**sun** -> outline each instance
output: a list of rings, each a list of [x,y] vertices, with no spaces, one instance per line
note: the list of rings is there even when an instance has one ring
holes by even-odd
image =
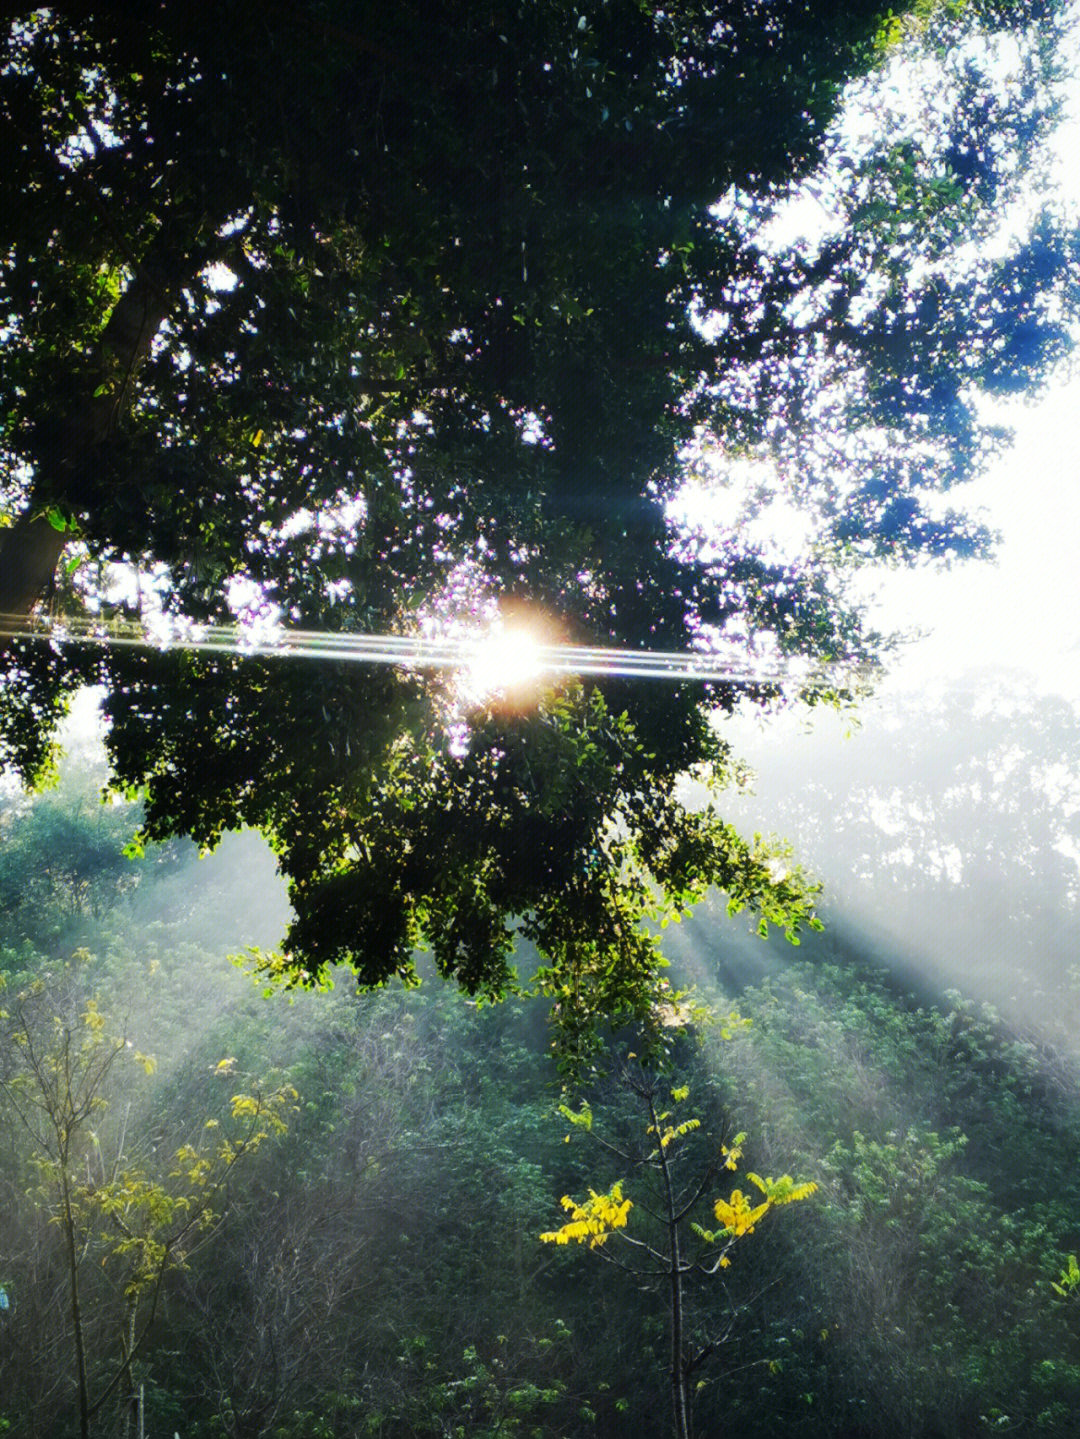
[[[528,696],[545,670],[543,647],[537,634],[518,624],[508,626],[497,625],[478,638],[458,680],[459,692],[466,706],[478,706],[498,700],[518,701]]]

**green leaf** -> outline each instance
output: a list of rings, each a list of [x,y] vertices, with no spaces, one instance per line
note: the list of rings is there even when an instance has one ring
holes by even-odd
[[[570,1123],[587,1131],[591,1131],[593,1119],[592,1111],[587,1102],[583,1102],[580,1112],[575,1112],[565,1105],[559,1105],[559,1111]]]

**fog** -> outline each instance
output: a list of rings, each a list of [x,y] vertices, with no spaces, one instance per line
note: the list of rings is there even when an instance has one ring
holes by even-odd
[[[135,1334],[139,1390],[105,1409],[101,1434],[132,1433],[136,1407],[147,1434],[265,1436],[490,1434],[527,1415],[533,1434],[664,1434],[665,1291],[583,1254],[550,1253],[537,1236],[559,1222],[559,1198],[625,1182],[639,1236],[651,1234],[645,1170],[617,1156],[635,1115],[618,1075],[631,1073],[634,1032],[606,1035],[610,1076],[561,1095],[543,1003],[523,1000],[478,1009],[424,968],[421,988],[358,995],[347,973],[328,992],[273,992],[248,969],[280,941],[290,914],[272,853],[256,834],[232,834],[203,858],[188,841],[148,847],[140,860],[122,855],[138,824],[138,805],[101,803],[102,754],[84,713],[55,791],[0,798],[0,956],[6,981],[0,1091],[5,1110],[0,1240],[1,1340],[0,1413],[20,1439],[68,1434],[74,1378],[63,1233],[77,1239],[90,1389],[105,1395]],[[1023,1431],[1068,1434],[1075,1403],[1073,1309],[1052,1290],[1079,1241],[1077,948],[1080,717],[1071,703],[1001,672],[979,680],[880,696],[854,716],[797,712],[725,721],[725,736],[758,770],[753,792],[720,797],[741,828],[786,836],[798,861],[822,880],[823,930],[794,947],[714,898],[662,935],[672,980],[713,1011],[671,1049],[671,1078],[688,1086],[685,1164],[705,1166],[699,1218],[743,1176],[715,1171],[717,1146],[743,1131],[750,1169],[815,1182],[817,1194],[740,1245],[722,1280],[686,1283],[686,1324],[716,1350],[695,1403],[704,1434],[734,1422],[744,1434],[897,1436],[977,1433],[980,1413]],[[47,1131],[35,1139],[18,1115],[69,1071],[93,1098],[69,1129],[76,1190],[71,1224],[49,1194],[60,1172]],[[596,1137],[569,1126],[557,1103],[589,1099]],[[125,1046],[113,1067],[96,1071],[97,1024]],[[46,1069],[26,1069],[28,1037]],[[157,1061],[148,1076],[125,1056]]]

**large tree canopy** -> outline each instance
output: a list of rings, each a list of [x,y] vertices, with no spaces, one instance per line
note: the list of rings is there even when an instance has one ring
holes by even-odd
[[[531,608],[560,637],[649,649],[738,641],[827,662],[867,660],[876,650],[846,593],[860,562],[977,551],[982,532],[937,499],[985,460],[999,437],[979,419],[978,394],[1030,386],[1065,345],[1077,242],[1050,210],[1022,231],[999,224],[1051,121],[1056,7],[1041,0],[925,3],[900,16],[877,0],[646,4],[625,0],[478,5],[461,0],[172,3],[132,8],[75,0],[10,20],[0,70],[0,324],[5,339],[0,612],[23,618],[50,593],[61,607],[103,602],[108,563],[132,565],[167,614],[229,620],[242,593],[278,607],[287,622],[334,633],[403,633],[490,597]],[[515,929],[537,944],[565,1016],[649,1008],[658,956],[643,926],[658,892],[678,907],[712,884],[791,928],[811,914],[805,886],[709,811],[687,814],[676,789],[688,769],[729,765],[711,718],[738,698],[735,684],[649,686],[616,680],[552,687],[528,707],[477,706],[466,743],[447,720],[446,684],[416,672],[179,651],[50,647],[14,638],[3,651],[2,756],[30,775],[45,761],[53,720],[78,684],[103,683],[115,780],[145,789],[147,836],[188,833],[209,844],[227,827],[258,825],[275,843],[296,910],[285,966],[300,978],[344,960],[368,983],[410,972],[415,944],[429,942],[444,973],[483,993],[505,986]],[[721,527],[673,522],[671,503],[689,471],[716,487],[750,473],[743,508]],[[754,536],[751,517],[779,500],[802,510],[809,539],[789,554]],[[811,192],[828,216],[811,232],[794,220]]]

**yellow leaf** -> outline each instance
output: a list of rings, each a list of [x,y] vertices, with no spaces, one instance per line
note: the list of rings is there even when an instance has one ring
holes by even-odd
[[[580,1205],[570,1196],[563,1196],[559,1203],[571,1216],[571,1220],[559,1230],[542,1233],[538,1236],[542,1242],[564,1245],[571,1242],[582,1243],[588,1242],[590,1248],[602,1247],[611,1233],[626,1226],[632,1201],[622,1198],[621,1181],[614,1185],[609,1193],[602,1195],[590,1189],[588,1200]]]

